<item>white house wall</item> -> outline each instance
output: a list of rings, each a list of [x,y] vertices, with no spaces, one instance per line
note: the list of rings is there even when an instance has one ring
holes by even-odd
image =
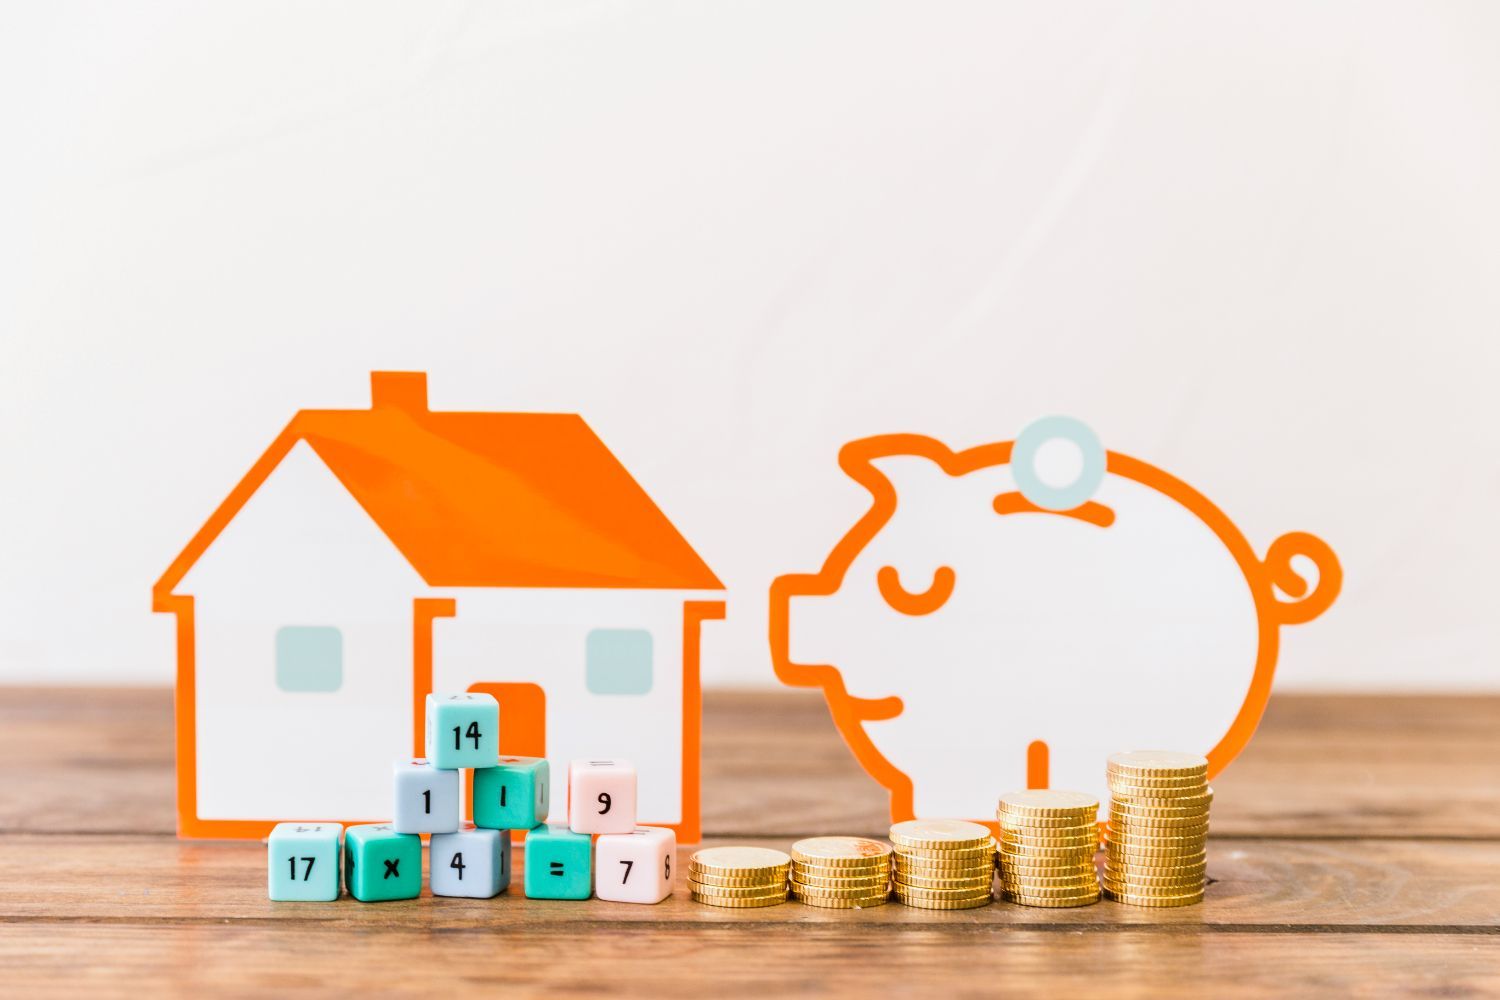
[[[411,735],[412,601],[429,589],[306,443],[297,444],[191,570],[176,592],[196,598],[196,718],[198,814],[202,819],[383,818],[390,812],[390,760],[409,753]],[[332,692],[286,692],[276,683],[275,634],[284,625],[335,625],[343,636],[342,687]]]
[[[638,810],[642,823],[676,823],[682,819],[681,781],[683,669],[683,602],[694,599],[722,599],[722,594],[647,590],[604,590],[510,589],[455,591],[456,617],[434,621],[434,691],[461,691],[476,683],[533,682],[546,693],[546,748],[558,792],[553,816],[561,817],[562,793],[568,761],[583,758],[627,758],[637,765],[639,777]],[[595,628],[645,629],[653,636],[652,687],[647,694],[593,694],[586,689],[586,635]]]

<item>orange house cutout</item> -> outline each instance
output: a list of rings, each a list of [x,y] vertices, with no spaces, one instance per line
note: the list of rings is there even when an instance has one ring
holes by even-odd
[[[179,834],[194,837],[259,838],[283,820],[371,821],[391,814],[391,760],[422,751],[424,698],[431,691],[486,690],[501,701],[501,753],[548,757],[559,789],[569,759],[605,756],[631,759],[640,770],[639,821],[674,828],[685,843],[699,839],[700,630],[703,620],[723,618],[722,583],[579,415],[432,411],[427,406],[425,373],[375,372],[368,410],[303,410],[296,415],[154,585],[154,610],[177,616],[176,728]]]

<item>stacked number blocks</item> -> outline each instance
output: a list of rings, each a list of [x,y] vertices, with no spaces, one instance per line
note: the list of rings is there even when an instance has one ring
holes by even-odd
[[[1086,794],[1062,790],[1036,789],[1008,793],[1000,797],[996,816],[1000,827],[999,874],[1005,900],[1028,906],[1047,907],[1071,907],[1097,903],[1101,894],[1093,859],[1098,847],[1098,800]]]
[[[1103,889],[1112,900],[1138,906],[1164,907],[1190,905],[1203,901],[1206,872],[1206,841],[1212,792],[1207,783],[1207,759],[1199,755],[1162,751],[1140,751],[1110,755],[1106,769],[1111,797]]]

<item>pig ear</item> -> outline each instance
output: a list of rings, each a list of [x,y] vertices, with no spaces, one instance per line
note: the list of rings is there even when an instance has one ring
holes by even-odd
[[[884,437],[859,440],[846,445],[840,452],[840,465],[849,476],[870,491],[877,499],[894,496],[919,484],[948,477],[940,462],[942,457],[949,454],[945,446],[933,439],[915,435],[892,435]]]

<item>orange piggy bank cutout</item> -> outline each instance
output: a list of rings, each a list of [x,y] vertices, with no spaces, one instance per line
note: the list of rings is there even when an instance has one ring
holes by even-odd
[[[887,435],[855,441],[842,448],[839,465],[874,497],[872,506],[835,547],[818,573],[781,576],[771,587],[770,636],[775,673],[787,685],[821,687],[842,735],[866,770],[890,792],[893,821],[922,816],[965,817],[992,824],[997,794],[1020,786],[1086,790],[1106,802],[1105,757],[1119,750],[1161,748],[1205,753],[1215,776],[1244,748],[1263,714],[1272,682],[1281,627],[1310,621],[1332,605],[1341,585],[1341,569],[1332,549],[1313,535],[1292,532],[1273,541],[1262,558],[1223,512],[1186,483],[1138,459],[1103,449],[1087,426],[1056,416],[1035,423],[1017,439],[956,452],[923,435]],[[1042,479],[1038,458],[1059,441],[1071,442],[1076,473],[1063,487]]]

